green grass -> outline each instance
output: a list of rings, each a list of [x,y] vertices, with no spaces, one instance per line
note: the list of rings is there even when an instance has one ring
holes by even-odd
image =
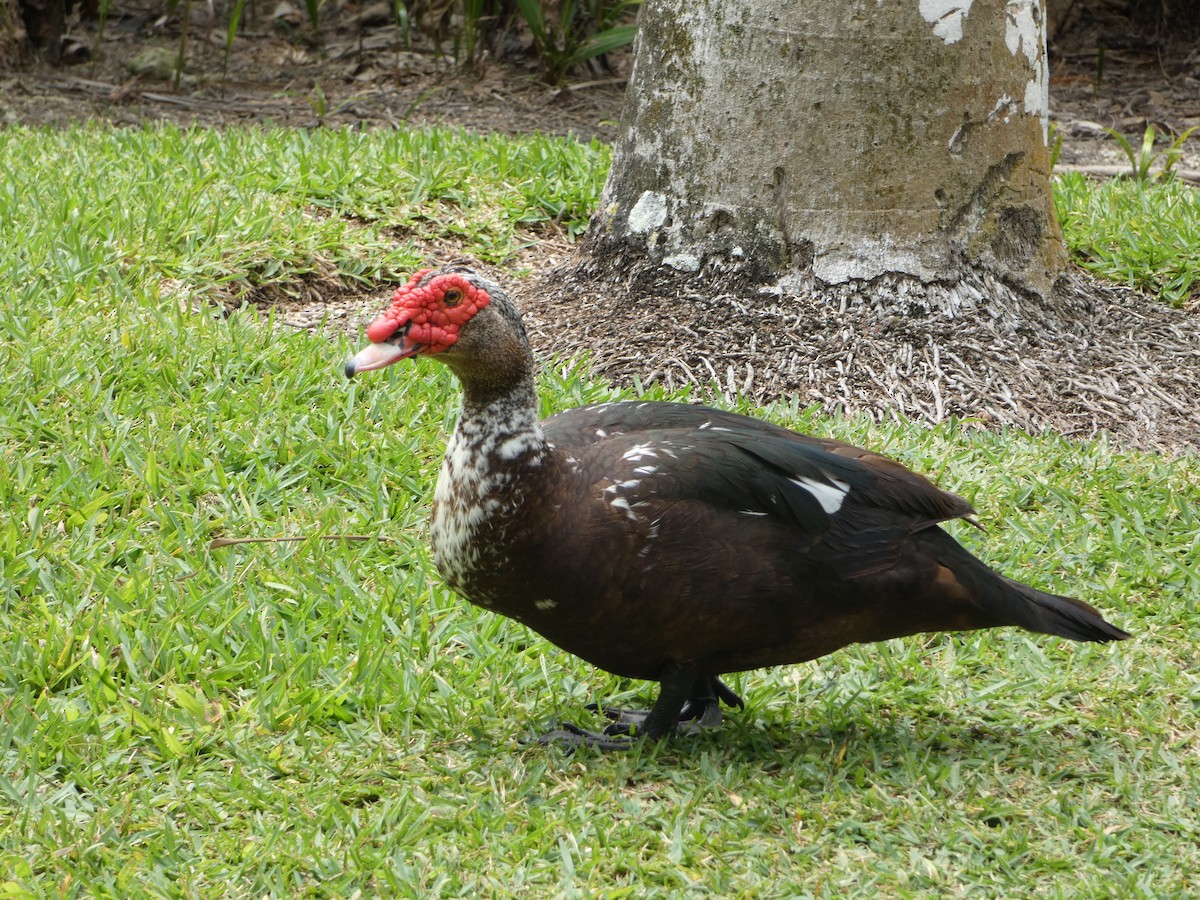
[[[1200,189],[1173,178],[1161,183],[1117,177],[1096,185],[1080,173],[1067,173],[1056,180],[1055,193],[1057,212],[1073,257],[1085,268],[1105,278],[1120,281],[1178,305],[1192,299],[1200,299]]]
[[[596,201],[604,149],[542,139],[475,138],[453,133],[89,131],[0,131],[0,360],[0,880],[0,896],[584,896],[1193,896],[1200,864],[1200,647],[1200,472],[1195,455],[1174,460],[1083,443],[960,427],[877,426],[783,405],[759,412],[785,423],[880,448],[965,495],[981,509],[988,536],[959,527],[960,538],[1012,576],[1089,599],[1136,636],[1120,646],[1079,645],[1012,632],[924,637],[844,650],[814,663],[733,677],[749,704],[714,733],[609,756],[517,744],[592,700],[645,702],[651,688],[601,674],[512,623],[470,608],[443,589],[430,565],[423,529],[436,465],[457,404],[454,383],[436,365],[417,362],[348,385],[338,372],[351,344],[263,326],[245,311],[226,318],[184,311],[160,284],[177,277],[199,290],[293,283],[315,273],[371,282],[394,277],[419,261],[424,236],[456,232],[473,252],[507,260],[519,228],[554,219],[579,225]],[[547,410],[613,394],[568,367],[544,373]],[[304,536],[302,542],[208,547],[220,536]]]

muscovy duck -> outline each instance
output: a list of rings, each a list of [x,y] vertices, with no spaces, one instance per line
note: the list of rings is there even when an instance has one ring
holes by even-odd
[[[661,683],[659,696],[649,713],[612,713],[613,722],[602,734],[567,725],[542,738],[612,748],[721,720],[720,704],[742,706],[742,700],[718,678],[722,674],[810,660],[852,643],[877,641],[918,633],[1013,625],[1078,641],[1113,641],[1129,637],[1083,601],[1038,591],[992,571],[938,526],[942,521],[973,516],[971,505],[887,457],[838,441],[802,435],[764,421],[703,406],[665,402],[613,402],[572,409],[539,421],[534,360],[519,313],[500,286],[465,267],[418,271],[395,295],[392,307],[366,329],[370,343],[345,365],[347,377],[415,356],[433,356],[453,369],[464,388],[461,413],[438,477],[430,526],[434,559],[446,583],[469,601],[524,623],[560,647],[612,673]]]

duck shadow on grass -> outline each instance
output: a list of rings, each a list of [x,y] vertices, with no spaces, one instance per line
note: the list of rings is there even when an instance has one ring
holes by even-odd
[[[574,762],[587,760],[587,766],[604,765],[606,759],[624,759],[653,779],[665,768],[681,769],[745,767],[768,777],[775,772],[825,785],[833,778],[902,784],[977,770],[1018,771],[1057,782],[1104,777],[1114,758],[1126,755],[1120,738],[1078,720],[1051,724],[985,721],[920,709],[907,711],[897,720],[882,718],[841,719],[833,723],[801,718],[765,720],[750,710],[730,713],[720,726],[622,750],[575,749],[541,745],[531,730],[523,735],[517,752],[550,754]],[[493,740],[495,752],[506,751],[500,740]]]

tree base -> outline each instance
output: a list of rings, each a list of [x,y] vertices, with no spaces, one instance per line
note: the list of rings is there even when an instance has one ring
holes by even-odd
[[[846,284],[794,283],[767,288],[716,278],[713,273],[685,274],[631,260],[601,260],[586,256],[569,260],[520,291],[532,339],[543,358],[587,355],[594,371],[624,385],[694,386],[698,397],[728,401],[738,394],[762,402],[793,400],[881,420],[905,417],[933,424],[953,417],[1035,433],[1054,432],[1083,439],[1106,431],[1124,445],[1149,449],[1200,448],[1200,408],[1194,396],[1200,377],[1200,311],[1175,310],[1128,289],[1075,271],[1059,279],[1050,297],[1037,297],[981,271],[953,283],[928,283],[900,274]]]

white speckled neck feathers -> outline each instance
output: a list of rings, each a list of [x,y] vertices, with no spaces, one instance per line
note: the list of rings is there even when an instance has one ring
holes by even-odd
[[[488,598],[472,588],[472,574],[482,568],[492,567],[504,558],[506,534],[514,527],[548,452],[540,421],[531,378],[528,384],[517,384],[507,393],[480,405],[465,399],[456,429],[449,443],[436,486],[431,528],[434,561],[449,585],[481,604],[488,605]]]

